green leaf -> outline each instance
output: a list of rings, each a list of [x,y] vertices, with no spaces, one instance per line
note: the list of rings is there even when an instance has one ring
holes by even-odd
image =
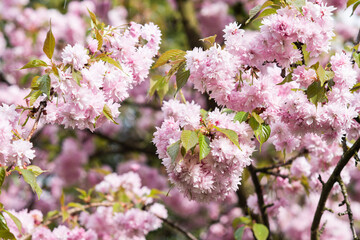
[[[356,10],[360,3],[360,1],[356,2],[353,6],[353,9],[351,15],[349,16],[352,16]]]
[[[112,122],[118,125],[118,124],[114,119],[112,115],[111,109],[105,104],[103,110],[103,112],[104,116]]]
[[[42,93],[46,94],[48,97],[49,99],[50,97],[51,80],[48,74],[46,74],[42,76],[37,79],[38,84],[38,88],[41,92]]]
[[[50,28],[47,34],[43,47],[43,51],[47,56],[51,60],[54,52],[55,46],[55,39],[51,30],[51,21],[50,23]]]
[[[46,67],[48,66],[46,62],[43,61],[38,59],[35,59],[28,62],[28,63],[21,68],[22,69],[34,68],[39,67]]]
[[[301,183],[304,188],[305,191],[308,196],[310,193],[311,188],[310,187],[309,182],[307,177],[303,175],[300,180]]]
[[[19,169],[25,181],[26,182],[30,185],[33,191],[36,192],[37,195],[40,200],[40,195],[42,194],[42,190],[38,184],[36,180],[36,176],[35,175],[32,171],[25,169]]]
[[[1,186],[2,186],[6,176],[6,171],[4,167],[0,167],[0,188],[1,190]]]
[[[159,67],[169,62],[167,61],[178,59],[184,59],[186,52],[178,49],[174,49],[172,50],[166,51],[166,52],[162,54],[156,62],[154,66],[152,67],[153,69]]]
[[[87,9],[89,13],[90,17],[92,21],[95,26],[97,25],[97,20],[96,16],[93,12],[88,9]]]
[[[170,69],[165,77],[165,81],[168,82],[169,82],[170,78],[177,72],[178,72],[181,66],[185,63],[185,59],[180,61],[179,61],[173,65],[172,65],[171,69]]]
[[[4,212],[8,214],[8,216],[12,219],[15,224],[17,228],[20,233],[22,232],[22,225],[19,219],[14,215],[8,211],[7,210],[3,210]]]
[[[199,159],[200,161],[206,157],[210,152],[211,149],[209,145],[210,143],[210,142],[209,138],[200,133],[199,134],[198,138],[199,144]]]
[[[327,81],[333,78],[334,78],[335,73],[332,71],[325,71],[325,81]]]
[[[233,220],[232,224],[233,228],[236,228],[239,224],[243,224],[247,225],[251,223],[252,222],[251,218],[250,218],[247,216],[241,216],[243,217],[238,217]]]
[[[318,81],[316,81],[310,85],[307,89],[306,92],[308,100],[317,106],[318,103],[323,101],[324,99],[325,101],[325,88],[320,85],[322,84]]]
[[[181,140],[179,140],[169,146],[167,149],[167,152],[171,158],[171,159],[173,163],[176,159],[180,149],[180,144]]]
[[[253,226],[253,231],[255,236],[257,240],[266,240],[269,234],[269,231],[265,225],[256,223]]]
[[[256,131],[259,127],[260,125],[256,119],[252,116],[249,120],[249,122],[248,122],[251,127],[253,130],[254,131]]]
[[[197,134],[193,131],[189,130],[183,130],[181,134],[181,139],[182,145],[185,149],[186,152],[195,146],[198,142],[198,138]]]
[[[114,202],[113,209],[113,213],[120,212],[124,212],[125,209],[124,208],[121,203],[117,202],[115,204]]]
[[[79,72],[74,69],[72,71],[72,76],[76,83],[80,86],[81,86],[82,75],[81,72]]]
[[[326,80],[326,73],[323,67],[319,64],[318,68],[317,68],[316,72],[321,83],[321,86],[323,86]]]
[[[200,111],[201,118],[204,120],[207,119],[208,113],[206,110],[202,109]]]
[[[255,135],[260,144],[260,152],[261,150],[262,144],[266,142],[270,136],[271,132],[271,129],[269,125],[265,124],[261,124],[254,132]]]
[[[37,76],[33,77],[31,84],[31,89],[38,90],[39,85],[38,80],[40,76]]]
[[[158,189],[153,188],[153,190],[152,188],[149,195],[147,195],[147,197],[152,198],[156,198],[156,199],[160,198],[160,195],[162,195],[166,196],[167,192],[162,191]]]
[[[277,84],[278,85],[282,85],[288,82],[291,82],[292,80],[292,73],[290,73],[287,75],[286,76],[283,81]]]
[[[213,127],[218,131],[222,133],[232,142],[241,150],[241,148],[239,144],[238,138],[238,134],[234,131],[229,129],[221,128],[220,128],[216,126]]]
[[[247,24],[251,21],[252,17],[253,18],[263,9],[274,4],[273,1],[267,1],[262,5],[258,5],[250,10],[249,13],[249,19],[244,23]]]
[[[84,205],[83,205],[79,203],[73,202],[69,202],[67,206],[70,207],[80,209],[83,211],[85,211],[85,209]]]
[[[32,90],[28,96],[29,98],[30,96],[30,101],[29,103],[31,107],[34,103],[35,103],[39,96],[40,97],[42,93],[40,90]]]
[[[260,19],[265,17],[276,13],[277,11],[277,10],[273,8],[269,8],[264,10],[254,19]]]
[[[168,91],[168,83],[165,78],[166,77],[158,76],[152,76],[154,77],[150,79],[150,88],[149,93],[148,93],[150,97],[154,95],[155,92],[157,92],[159,96],[161,101],[162,101],[163,98]]]
[[[347,6],[347,8],[359,0],[348,0],[347,3],[346,8]]]
[[[185,70],[185,63],[186,62],[182,63],[179,69],[176,73],[176,82],[177,88],[176,93],[186,84],[190,75],[190,71],[189,70]]]
[[[98,46],[97,50],[100,50],[103,44],[103,36],[102,36],[97,28],[95,28],[95,36],[98,42]]]
[[[291,5],[296,7],[297,8],[301,9],[302,7],[306,5],[306,0],[292,0]]]
[[[45,219],[48,219],[54,216],[60,212],[58,210],[54,210],[49,212],[48,212],[46,216],[45,215]]]
[[[217,35],[216,34],[212,36],[211,36],[201,39],[200,40],[200,41],[210,43],[208,44],[213,45],[215,43]]]
[[[305,66],[306,65],[308,65],[310,60],[310,54],[306,49],[306,44],[303,44],[302,47],[302,51],[304,59]]]
[[[110,57],[106,56],[102,57],[100,59],[108,63],[113,65],[119,69],[122,70],[122,68],[119,62]]]
[[[356,83],[350,90],[352,93],[358,91],[360,88],[360,82],[358,83]]]
[[[234,236],[235,240],[242,240],[243,235],[245,228],[245,226],[243,226],[239,228],[235,231]]]
[[[360,53],[357,53],[355,50],[352,55],[355,62],[358,66],[359,68],[360,66]]]
[[[5,240],[6,238],[6,240],[9,239],[16,239],[14,235],[8,230],[0,230],[0,235],[1,239]]]
[[[0,212],[0,230],[9,230],[8,225],[7,227],[7,223],[5,217],[4,217],[2,212]]]
[[[37,177],[41,174],[45,172],[47,172],[43,170],[39,167],[35,165],[30,165],[26,167],[28,168],[27,169],[33,172],[36,177]]]
[[[252,112],[251,114],[254,119],[260,124],[261,124],[265,121],[255,112]]]

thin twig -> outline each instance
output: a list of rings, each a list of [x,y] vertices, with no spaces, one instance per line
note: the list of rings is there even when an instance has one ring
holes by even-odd
[[[351,148],[346,151],[341,158],[329,178],[327,182],[324,184],[317,207],[313,220],[311,227],[311,240],[318,240],[319,238],[319,227],[321,219],[325,206],[326,202],[331,190],[341,172],[346,165],[354,155],[360,148],[360,138],[358,138]]]
[[[259,170],[261,171],[256,171],[264,174],[265,174],[274,176],[283,178],[284,179],[289,178],[289,176],[287,175],[282,174],[275,172],[269,171],[265,171]]]
[[[357,236],[356,231],[354,225],[353,213],[352,212],[350,202],[348,196],[346,187],[341,177],[342,176],[338,176],[337,178],[337,182],[339,183],[343,197],[344,197],[344,201],[343,201],[346,205],[346,212],[348,216],[349,220],[350,227],[353,237],[353,239],[358,239]]]
[[[303,155],[308,151],[305,149],[304,149],[302,150],[295,156],[291,158],[285,162],[277,164],[271,165],[273,166],[259,168],[255,168],[255,171],[258,172],[262,172],[270,170],[281,167],[291,165],[294,160]]]

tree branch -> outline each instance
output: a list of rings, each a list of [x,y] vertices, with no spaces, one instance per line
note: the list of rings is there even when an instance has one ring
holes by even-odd
[[[360,137],[352,146],[350,149],[345,152],[339,161],[334,170],[330,176],[327,182],[324,184],[317,207],[313,220],[311,227],[311,240],[318,240],[319,236],[318,231],[322,215],[323,214],[326,202],[332,188],[335,183],[340,175],[341,172],[346,165],[354,155],[360,148]]]
[[[348,198],[347,190],[345,185],[341,177],[342,176],[338,176],[337,178],[337,182],[338,182],[341,188],[341,191],[344,198],[343,202],[339,205],[346,204],[347,212],[346,210],[349,220],[350,227],[353,237],[353,239],[358,239],[357,236],[356,231],[354,225],[353,213],[352,212],[350,202]]]
[[[191,49],[195,47],[203,47],[203,46],[202,42],[198,39],[201,39],[200,31],[199,29],[195,11],[194,7],[193,2],[192,0],[176,0],[177,5],[182,19],[182,23],[184,27],[186,35],[187,35],[188,42]]]
[[[171,221],[172,220],[166,219],[158,216],[156,216],[160,219],[166,224],[172,228],[178,231],[184,235],[187,239],[192,240],[197,240],[197,239],[194,235],[189,232],[185,230],[177,224],[176,223]]]
[[[258,202],[258,206],[260,210],[261,217],[264,224],[268,229],[269,230],[269,234],[268,239],[271,239],[270,228],[270,226],[264,200],[263,195],[262,189],[258,178],[254,167],[252,166],[254,165],[251,165],[246,168],[249,170],[253,184],[254,184],[255,190],[257,196]]]
[[[41,101],[38,109],[37,110],[37,114],[35,122],[32,129],[31,130],[26,140],[29,141],[30,141],[30,140],[32,136],[35,132],[37,128],[41,115],[46,107],[47,106],[47,102],[48,101],[45,100]]]

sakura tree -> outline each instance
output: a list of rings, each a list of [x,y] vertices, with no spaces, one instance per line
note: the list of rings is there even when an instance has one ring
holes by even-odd
[[[4,239],[207,239],[358,239],[360,218],[358,152],[360,148],[360,54],[358,50],[360,38],[358,16],[359,1],[292,0],[258,1],[147,1],[61,1],[50,8],[38,7],[41,1],[6,0],[0,4],[0,103],[0,187],[0,237]]]

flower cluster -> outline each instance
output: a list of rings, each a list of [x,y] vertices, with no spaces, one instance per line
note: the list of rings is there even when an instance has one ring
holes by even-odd
[[[69,45],[65,47],[61,55],[62,61],[58,68],[58,74],[54,73],[50,74],[51,82],[55,97],[49,102],[45,119],[47,123],[64,125],[66,127],[71,127],[81,129],[88,128],[92,130],[99,126],[106,120],[105,116],[111,119],[116,118],[119,114],[120,102],[129,96],[128,91],[145,80],[149,73],[149,69],[159,48],[161,34],[157,26],[151,23],[143,25],[131,23],[129,27],[125,30],[109,26],[104,29],[103,45],[99,45],[98,40],[94,38],[89,44],[88,49],[78,43],[73,46]]]
[[[154,135],[154,142],[157,148],[157,152],[167,170],[170,179],[179,189],[183,193],[190,199],[195,199],[199,201],[207,201],[219,199],[223,199],[231,192],[237,190],[244,167],[248,166],[251,162],[250,157],[254,149],[250,126],[245,123],[233,122],[234,114],[221,113],[218,109],[208,113],[206,119],[201,117],[199,106],[193,103],[180,103],[176,100],[171,100],[164,103],[162,110],[165,114],[165,119],[160,128],[158,128]],[[198,145],[191,151],[184,154],[178,153],[175,160],[172,160],[167,150],[169,146],[181,139],[182,129],[196,131],[206,134],[209,139],[209,144],[210,152],[206,157],[199,161],[200,150]],[[216,130],[221,128],[234,131],[239,142],[240,148],[235,145],[224,133]]]
[[[30,163],[30,162],[35,156],[35,152],[32,148],[33,144],[31,142],[24,140],[21,136],[25,133],[25,129],[18,125],[19,115],[16,111],[14,105],[10,105],[3,104],[0,108],[0,140],[1,144],[0,149],[0,164],[4,166],[9,166],[13,165],[22,167],[23,166]]]
[[[29,211],[25,209],[18,212],[12,210],[8,211],[15,216],[22,223],[21,232],[20,232],[15,223],[9,215],[4,213],[5,219],[11,232],[12,232],[17,239],[22,239],[20,238],[26,236],[30,233],[33,239],[46,240],[74,240],[78,239],[89,240],[97,240],[98,238],[95,232],[90,229],[88,230],[78,227],[71,229],[64,225],[61,225],[53,229],[52,231],[48,228],[41,225],[43,218],[43,214],[38,210],[33,210]]]
[[[120,175],[113,173],[106,176],[103,181],[96,185],[95,189],[98,191],[108,195],[119,191],[126,196],[123,199],[121,204],[122,210],[114,212],[113,207],[98,207],[95,212],[92,213],[82,212],[79,219],[81,224],[85,226],[86,228],[94,230],[100,239],[123,239],[136,240],[145,239],[145,237],[148,233],[161,227],[163,221],[159,218],[167,218],[167,211],[164,206],[158,203],[154,203],[152,198],[148,197],[150,193],[150,189],[142,185],[139,175],[133,172],[127,172],[127,173]],[[133,206],[146,206],[147,211]]]

